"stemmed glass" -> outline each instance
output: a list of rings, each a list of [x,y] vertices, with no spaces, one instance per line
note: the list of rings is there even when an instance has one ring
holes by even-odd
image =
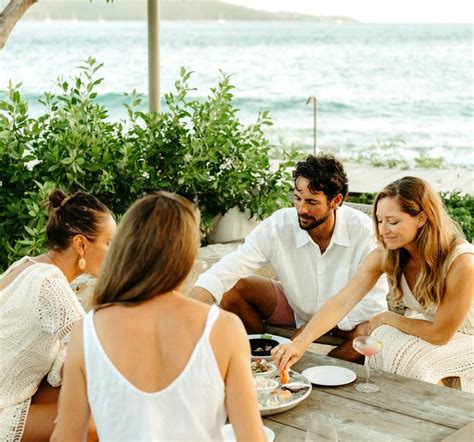
[[[382,343],[370,336],[361,336],[353,339],[353,348],[359,353],[363,355],[368,358],[378,353],[382,348]],[[357,384],[356,389],[361,392],[370,393],[379,391],[380,387],[378,385],[369,382],[370,378],[370,367],[369,360],[367,360],[365,365],[366,367],[366,382]]]

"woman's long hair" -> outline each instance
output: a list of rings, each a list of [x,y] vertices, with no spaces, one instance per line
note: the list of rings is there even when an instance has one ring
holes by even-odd
[[[403,297],[401,286],[401,277],[409,256],[407,251],[403,248],[392,250],[387,248],[379,231],[376,214],[378,202],[385,198],[393,198],[399,205],[402,211],[414,217],[422,212],[426,214],[427,220],[419,229],[415,241],[418,252],[422,259],[422,265],[412,293],[424,309],[439,306],[445,291],[449,260],[450,255],[456,245],[464,236],[458,225],[450,218],[438,193],[426,182],[419,178],[408,176],[395,181],[384,188],[375,198],[373,217],[377,240],[384,248],[383,267],[391,284],[391,301],[396,302],[400,301]]]
[[[103,263],[91,303],[93,308],[101,308],[112,304],[131,305],[171,291],[180,286],[190,272],[196,257],[199,244],[199,215],[194,205],[183,197],[166,192],[161,191],[146,196],[135,202],[127,211],[123,217]]]

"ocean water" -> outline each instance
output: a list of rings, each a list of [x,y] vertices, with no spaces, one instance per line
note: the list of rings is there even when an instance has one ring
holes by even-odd
[[[236,106],[240,109],[239,116],[244,123],[254,122],[259,110],[269,110],[275,124],[267,132],[272,141],[295,145],[311,152],[313,144],[313,106],[306,104],[308,96],[317,96],[317,149],[329,149],[345,155],[353,155],[376,144],[403,140],[406,144],[398,153],[407,159],[422,154],[443,158],[453,164],[474,165],[474,72],[473,27],[469,25],[437,24],[412,25],[352,24],[327,24],[303,22],[162,22],[161,27],[161,93],[172,90],[181,65],[195,72],[190,84],[197,89],[192,96],[206,97],[219,78],[219,70],[232,74]],[[147,31],[145,22],[19,22],[0,54],[0,89],[4,89],[9,79],[23,83],[22,92],[29,102],[33,115],[42,111],[37,101],[44,91],[54,91],[56,77],[74,75],[76,66],[91,55],[105,64],[100,74],[105,80],[99,89],[101,102],[109,109],[111,118],[125,118],[123,93],[135,89],[147,95]]]

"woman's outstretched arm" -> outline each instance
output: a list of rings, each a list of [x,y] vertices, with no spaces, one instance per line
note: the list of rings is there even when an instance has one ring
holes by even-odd
[[[291,344],[281,344],[272,350],[272,356],[280,370],[287,370],[301,358],[307,348],[313,341],[332,328],[372,289],[382,274],[381,266],[382,254],[381,250],[375,249],[365,258],[356,274],[340,292],[333,296],[319,309],[308,323],[301,334],[294,339]]]

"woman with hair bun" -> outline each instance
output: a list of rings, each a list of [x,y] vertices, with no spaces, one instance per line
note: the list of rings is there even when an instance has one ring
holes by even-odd
[[[122,219],[97,282],[93,298],[94,309],[73,330],[69,346],[57,422],[51,441],[84,440],[91,413],[101,440],[222,440],[221,429],[228,415],[238,440],[266,441],[259,410],[250,367],[250,347],[242,322],[233,314],[183,296],[180,291],[193,266],[199,245],[199,216],[193,204],[182,197],[165,192],[157,192],[135,202]]]
[[[91,194],[80,191],[68,197],[63,191],[57,189],[50,192],[48,204],[48,219],[46,227],[47,253],[36,257],[26,256],[10,266],[0,279],[0,441],[36,441],[49,440],[57,413],[57,400],[62,378],[62,370],[68,338],[73,325],[84,316],[84,311],[68,283],[84,272],[96,276],[116,228],[115,223],[108,208]]]
[[[412,312],[404,316],[389,311],[378,314],[367,323],[367,333],[384,343],[382,351],[364,361],[372,367],[433,383],[452,384],[453,378],[460,382],[462,391],[474,392],[474,246],[466,241],[458,225],[449,217],[438,193],[426,182],[419,178],[407,176],[391,183],[382,190],[375,199],[373,217],[379,247],[370,253],[362,263],[356,276],[335,296],[325,303],[310,321],[303,332],[289,345],[283,344],[273,349],[272,354],[281,368],[287,368],[296,362],[310,343],[329,329],[348,311],[362,299],[383,273],[387,274],[391,287],[390,295],[393,301],[402,303]]]

